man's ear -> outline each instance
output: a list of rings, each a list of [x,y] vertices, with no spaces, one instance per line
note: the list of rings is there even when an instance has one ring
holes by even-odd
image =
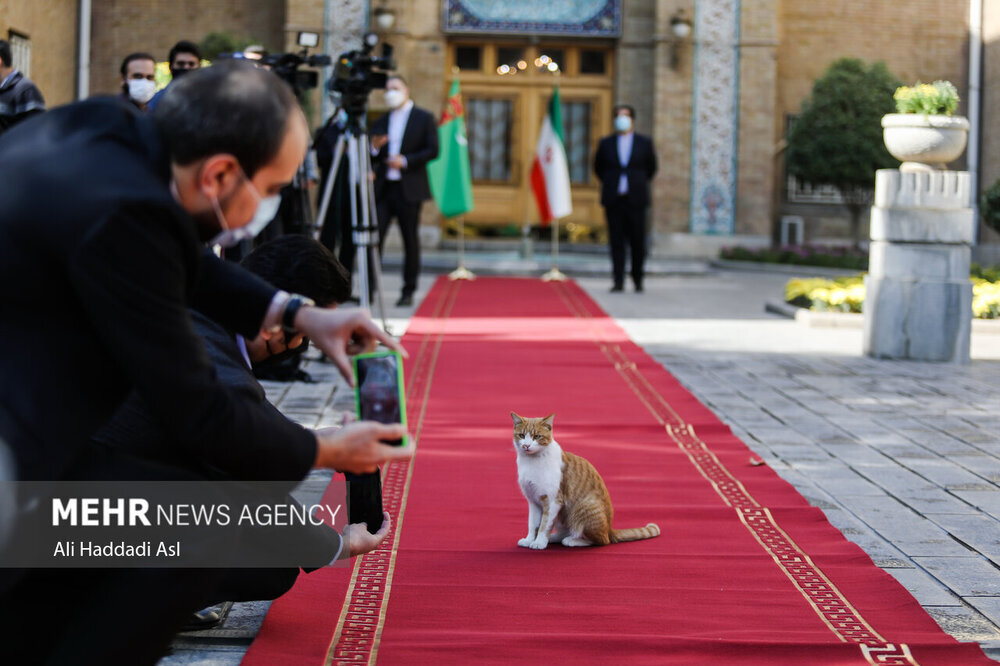
[[[197,186],[206,197],[220,199],[231,193],[243,177],[241,168],[237,160],[232,154],[220,153],[206,158],[197,177]]]

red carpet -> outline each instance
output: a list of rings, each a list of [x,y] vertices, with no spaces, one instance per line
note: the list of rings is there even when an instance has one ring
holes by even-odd
[[[941,631],[915,600],[768,467],[750,465],[751,452],[711,413],[636,345],[575,284],[499,278],[455,283],[439,280],[413,319],[403,342],[412,356],[406,369],[408,416],[419,450],[412,464],[384,469],[386,502],[398,526],[380,550],[362,559],[355,571],[333,570],[302,576],[294,590],[275,603],[244,664],[380,663],[385,664],[506,664],[520,662],[590,664],[992,664],[975,644],[960,644]],[[527,530],[527,507],[518,489],[509,411],[528,416],[555,414],[555,437],[565,449],[588,458],[603,475],[615,506],[616,528],[658,523],[664,534],[655,539],[600,548],[528,550],[515,545]]]

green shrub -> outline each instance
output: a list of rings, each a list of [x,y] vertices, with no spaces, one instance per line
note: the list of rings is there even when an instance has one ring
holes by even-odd
[[[980,204],[980,213],[985,224],[995,231],[1000,232],[1000,180],[998,180],[982,193]]]
[[[751,249],[743,247],[722,248],[719,258],[727,260],[814,266],[863,270],[868,268],[868,254],[854,247],[803,245],[801,246],[785,246],[778,248]]]

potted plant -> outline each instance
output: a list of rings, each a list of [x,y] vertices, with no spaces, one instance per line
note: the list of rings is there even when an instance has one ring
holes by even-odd
[[[947,81],[939,81],[929,84],[918,83],[911,87],[904,86],[897,89],[894,95],[897,113],[885,115],[882,120],[884,140],[887,148],[892,155],[901,161],[900,172],[923,172],[944,169],[946,164],[958,158],[966,148],[969,123],[965,117],[951,115],[958,109],[959,95],[954,85]]]

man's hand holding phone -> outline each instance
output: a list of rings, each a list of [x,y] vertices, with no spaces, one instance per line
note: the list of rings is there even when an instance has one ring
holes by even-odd
[[[402,438],[407,435],[406,427],[401,424],[384,424],[373,421],[359,421],[347,424],[340,428],[325,428],[314,431],[317,438],[317,455],[314,467],[320,468],[331,468],[338,471],[359,474],[367,474],[376,471],[380,465],[387,462],[407,460],[412,456],[412,448],[391,446],[382,442]]]

